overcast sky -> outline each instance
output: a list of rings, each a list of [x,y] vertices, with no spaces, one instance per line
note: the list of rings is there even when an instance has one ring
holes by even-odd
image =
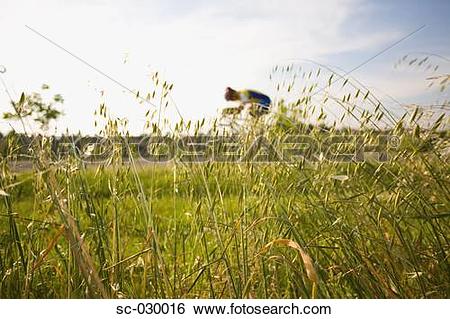
[[[157,70],[174,85],[173,98],[185,119],[195,119],[214,116],[218,107],[224,106],[223,93],[225,86],[257,89],[270,95],[274,94],[269,75],[272,66],[291,60],[309,59],[348,71],[421,26],[425,28],[357,70],[352,74],[365,84],[393,97],[402,103],[430,103],[446,97],[426,88],[424,72],[406,68],[394,69],[394,63],[405,54],[415,52],[428,52],[450,58],[450,1],[368,1],[360,0],[328,1],[270,0],[238,1],[191,0],[187,1],[128,0],[124,1],[92,0],[38,1],[0,0],[0,64],[8,70],[2,75],[12,93],[17,97],[23,90],[28,92],[39,89],[42,83],[49,83],[52,93],[60,93],[65,97],[64,109],[65,115],[58,125],[58,131],[94,133],[94,113],[102,99],[99,92],[104,90],[106,103],[114,116],[129,118],[132,133],[141,133],[147,107],[137,104],[133,96],[111,81],[27,29],[28,25],[133,90],[148,92],[152,89],[149,74]],[[0,109],[3,113],[9,108],[6,94],[0,86]],[[1,119],[0,131],[8,131],[8,124]],[[449,68],[448,63],[438,59],[442,71]],[[168,110],[173,121],[177,119],[176,112]]]

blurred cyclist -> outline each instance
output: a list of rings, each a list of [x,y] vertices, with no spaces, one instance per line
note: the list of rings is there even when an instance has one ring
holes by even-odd
[[[268,114],[271,104],[271,99],[266,95],[257,91],[251,90],[245,90],[237,91],[227,86],[225,93],[225,99],[228,101],[239,101],[240,103],[239,107],[231,108],[227,108],[223,110],[223,114],[230,115],[235,115],[241,113],[245,106],[249,106],[249,112],[251,116],[259,118],[263,115]]]

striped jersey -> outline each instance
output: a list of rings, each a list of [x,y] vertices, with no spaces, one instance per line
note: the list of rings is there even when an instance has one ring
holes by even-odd
[[[243,90],[238,92],[240,96],[240,101],[244,103],[256,103],[268,109],[269,108],[271,103],[271,99],[266,95],[262,93],[252,90]]]

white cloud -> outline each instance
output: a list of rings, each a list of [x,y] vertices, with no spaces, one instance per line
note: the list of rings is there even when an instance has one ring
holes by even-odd
[[[2,40],[5,48],[0,53],[0,63],[8,67],[7,80],[19,91],[23,89],[32,90],[45,81],[66,98],[66,117],[61,123],[62,127],[67,126],[73,131],[80,129],[92,132],[93,113],[99,101],[98,94],[88,85],[88,81],[98,88],[106,90],[110,107],[117,116],[130,118],[137,133],[142,127],[144,109],[133,104],[133,99],[110,81],[24,28],[24,24],[28,24],[71,51],[77,54],[131,88],[150,90],[147,65],[162,71],[168,80],[175,83],[174,98],[186,118],[198,118],[214,115],[217,108],[223,104],[222,92],[225,86],[248,87],[269,90],[268,72],[271,66],[286,59],[297,58],[317,58],[331,54],[370,49],[390,41],[398,34],[381,31],[374,34],[367,34],[362,30],[350,31],[344,28],[357,10],[361,10],[361,1],[352,0],[340,1],[272,1],[268,0],[252,1],[194,1],[191,7],[180,1],[94,1],[70,1],[60,2],[56,1],[9,1],[2,4],[0,19],[0,28],[10,30]],[[130,64],[122,65],[122,59],[124,52],[130,52]]]

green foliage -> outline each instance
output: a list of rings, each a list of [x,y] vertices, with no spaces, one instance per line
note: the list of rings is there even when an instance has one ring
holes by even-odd
[[[44,101],[40,93],[34,92],[35,93],[28,94],[22,93],[18,101],[11,101],[14,112],[3,112],[3,118],[9,120],[22,120],[28,118],[30,118],[39,125],[41,129],[47,129],[51,121],[56,121],[63,113],[54,106],[57,104],[61,104],[65,101],[60,94],[54,95],[52,101]],[[42,89],[44,90],[49,89],[49,85],[43,84]]]

